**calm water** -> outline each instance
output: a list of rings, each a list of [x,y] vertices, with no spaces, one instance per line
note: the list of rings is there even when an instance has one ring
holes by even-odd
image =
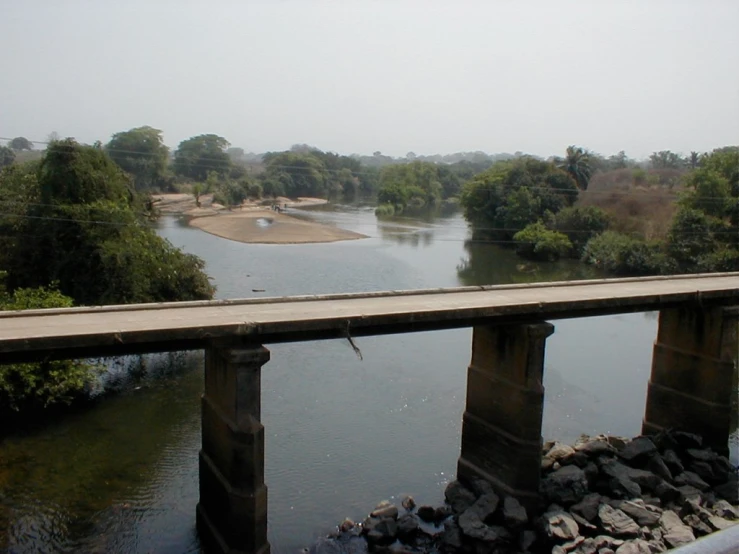
[[[411,493],[420,503],[440,502],[445,484],[453,477],[458,454],[471,333],[470,329],[356,339],[365,360],[360,361],[345,340],[271,346],[272,360],[263,368],[263,420],[266,430],[266,479],[269,489],[270,537],[274,552],[295,552],[347,516],[360,519],[378,501]],[[140,384],[84,413],[74,415],[26,435],[6,438],[0,444],[0,548],[16,553],[65,552],[197,553],[194,511],[197,500],[197,454],[200,440],[199,415],[202,384],[202,355],[159,356],[146,361],[150,371]],[[204,258],[223,298],[438,287],[595,277],[593,273],[575,264],[530,265],[491,244],[466,245],[467,229],[460,216],[426,222],[407,220],[378,224],[371,210],[344,208],[309,212],[302,215],[369,235],[365,240],[315,245],[248,245],[222,239],[190,228],[172,217],[161,222],[161,234],[180,247]],[[640,429],[656,321],[651,313],[555,322],[556,330],[547,345],[544,437],[572,440],[582,433],[637,434]]]

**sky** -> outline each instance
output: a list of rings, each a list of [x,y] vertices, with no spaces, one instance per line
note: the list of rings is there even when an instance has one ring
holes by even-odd
[[[0,0],[0,137],[21,136],[43,142],[52,132],[84,142],[107,141],[113,133],[146,124],[162,130],[170,148],[192,135],[215,133],[249,152],[283,150],[299,142],[344,154],[381,152],[390,155],[450,153],[459,151],[524,152],[541,156],[561,154],[570,143],[607,155],[623,150],[640,159],[657,150],[702,151],[739,142],[739,0],[583,0],[579,1],[361,0],[208,0],[126,0]]]

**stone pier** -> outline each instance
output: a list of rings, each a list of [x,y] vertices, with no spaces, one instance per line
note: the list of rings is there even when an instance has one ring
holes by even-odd
[[[677,428],[702,435],[707,445],[724,454],[728,453],[728,438],[732,430],[732,412],[735,401],[737,377],[736,368],[739,344],[737,339],[739,308],[714,307],[703,309],[686,306],[660,311],[658,336],[654,346],[652,366],[642,431],[646,434],[653,434],[665,428]]]
[[[200,501],[197,507],[197,528],[203,545],[208,553],[251,554],[269,554],[270,548],[267,538],[267,489],[264,483],[264,429],[260,421],[261,368],[270,358],[269,350],[259,345],[212,342],[206,350],[205,367],[205,391],[202,397],[202,449],[199,456]]]
[[[461,450],[457,475],[463,482],[481,478],[491,483],[497,491],[517,497],[528,509],[538,506],[542,441],[541,437],[544,393],[542,382],[546,338],[553,333],[554,326],[545,322],[540,323],[480,326],[474,327],[471,363],[468,370],[466,407],[463,419]]]

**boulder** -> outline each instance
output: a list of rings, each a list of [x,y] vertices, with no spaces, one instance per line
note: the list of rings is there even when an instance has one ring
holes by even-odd
[[[546,453],[545,457],[549,458],[555,461],[559,461],[575,453],[575,449],[568,445],[560,443],[555,443],[553,447]]]
[[[462,533],[457,523],[452,520],[449,520],[444,523],[444,530],[441,539],[442,545],[451,549],[462,548]]]
[[[703,441],[702,437],[696,434],[680,431],[673,431],[671,434],[679,447],[685,450],[690,449],[698,449],[702,448]]]
[[[588,492],[588,484],[586,476],[583,470],[573,465],[564,466],[550,474],[541,481],[540,490],[545,499],[552,503],[568,506],[577,502],[583,498]]]
[[[739,519],[739,509],[733,506],[725,500],[720,500],[712,505],[711,511],[716,515],[724,518],[730,520],[735,520]]]
[[[618,548],[615,552],[615,554],[652,554],[652,548],[651,550],[650,545],[647,541],[640,539],[635,539],[626,542]]]
[[[715,493],[721,498],[735,505],[739,503],[739,482],[735,476],[734,476],[725,483],[714,487]]]
[[[635,438],[626,444],[626,446],[618,452],[618,456],[631,464],[637,464],[645,461],[651,456],[657,452],[657,448],[654,443],[649,437],[642,436]]]
[[[520,549],[524,552],[528,552],[532,546],[537,540],[537,534],[532,530],[527,529],[527,530],[522,531],[519,537],[519,545]]]
[[[615,478],[625,478],[648,490],[654,490],[663,480],[652,472],[644,470],[633,468],[614,460],[609,460],[601,465],[601,471],[608,476]]]
[[[579,515],[589,522],[593,521],[597,516],[602,497],[596,493],[589,493],[580,502],[571,506],[570,511]]]
[[[398,508],[393,504],[386,500],[381,502],[380,502],[370,514],[371,517],[378,518],[385,518],[387,517],[395,519],[398,515]]]
[[[684,472],[676,476],[674,480],[674,484],[678,486],[688,485],[697,489],[700,491],[705,491],[711,486],[707,483],[699,476],[693,472],[689,471],[684,471]]]
[[[413,540],[419,529],[420,524],[418,518],[412,514],[405,514],[399,518],[397,522],[397,537],[403,542],[407,543]]]
[[[445,499],[455,513],[462,513],[474,503],[476,499],[475,494],[464,486],[459,481],[455,480],[448,484],[445,490]]]
[[[521,505],[517,499],[509,496],[504,499],[502,510],[502,516],[506,526],[510,527],[512,529],[519,529],[528,523],[528,516],[525,507]]]
[[[664,461],[662,457],[659,453],[654,453],[648,460],[646,468],[650,471],[664,480],[668,481],[672,481],[673,477],[672,473]]]
[[[490,519],[497,509],[499,502],[499,498],[494,492],[488,492],[479,497],[465,512],[474,511],[482,522],[488,522]]]
[[[484,523],[474,508],[470,508],[460,515],[458,521],[459,527],[464,535],[471,538],[486,542],[493,542],[504,541],[509,538],[509,534],[504,528],[496,526],[490,526]]]
[[[719,531],[735,525],[736,523],[723,518],[719,516],[709,516],[707,522],[713,530]]]
[[[631,518],[619,509],[615,509],[607,504],[603,503],[599,507],[598,516],[602,528],[610,535],[618,537],[637,537],[639,530],[639,525]]]
[[[630,517],[634,519],[639,526],[653,526],[657,524],[659,520],[660,514],[655,511],[657,509],[650,509],[640,500],[633,500],[629,501],[623,501],[618,508]]]
[[[674,450],[669,449],[664,451],[661,456],[664,462],[673,474],[678,474],[684,472],[684,466],[678,456]]]
[[[665,510],[661,516],[659,522],[660,527],[663,533],[663,538],[666,544],[672,548],[676,548],[689,543],[695,540],[694,534],[691,528],[683,523],[675,512],[670,510]]]
[[[591,439],[587,441],[579,444],[575,447],[575,451],[583,453],[591,457],[596,457],[602,455],[608,455],[613,456],[618,452],[607,440],[601,439]]]
[[[573,540],[579,535],[579,527],[573,518],[559,506],[552,505],[541,517],[538,521],[539,527],[545,536],[551,540],[559,542]]]
[[[423,521],[427,523],[431,523],[435,521],[435,509],[431,506],[425,505],[418,508],[417,513],[418,517]]]
[[[694,514],[687,514],[683,519],[684,523],[690,527],[693,531],[696,537],[704,536],[710,534],[713,530],[709,525],[701,520],[700,517]]]

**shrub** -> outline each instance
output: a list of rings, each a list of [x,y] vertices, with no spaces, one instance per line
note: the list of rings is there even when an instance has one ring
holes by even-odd
[[[71,360],[20,364],[0,365],[0,412],[45,408],[55,404],[69,403],[82,394],[100,371],[98,366]],[[72,299],[62,294],[55,288],[20,288],[10,295],[0,289],[0,310],[12,310],[69,307],[73,305]]]
[[[572,249],[572,245],[567,236],[561,233],[547,229],[542,222],[538,222],[529,225],[514,235],[513,239],[517,242],[516,249],[517,253],[522,256],[531,259],[552,261],[568,255]]]
[[[577,207],[567,207],[558,212],[554,218],[554,229],[559,232],[567,236],[573,247],[573,254],[578,257],[582,255],[585,245],[590,239],[606,230],[609,225],[609,217],[607,213],[598,207],[592,206],[579,206]]]
[[[591,239],[585,246],[582,258],[583,261],[617,275],[628,276],[650,275],[676,272],[677,268],[675,261],[666,254],[659,243],[649,242],[612,231],[607,231]]]
[[[375,215],[379,217],[392,217],[395,213],[395,209],[393,205],[388,203],[384,203],[376,207],[375,211]]]

